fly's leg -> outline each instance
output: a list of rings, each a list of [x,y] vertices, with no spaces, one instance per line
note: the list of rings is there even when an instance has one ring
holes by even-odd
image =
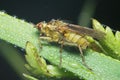
[[[40,33],[39,41],[40,47],[40,49],[42,49],[42,45],[41,40],[45,38],[46,37],[42,35],[44,34]]]
[[[85,56],[84,58],[83,52],[80,45],[78,46],[79,48],[81,58],[82,56],[82,61],[84,65],[86,64],[85,61]]]
[[[86,64],[84,54],[83,56],[83,52],[81,46],[80,45],[78,46],[80,53],[81,58],[82,56],[82,62],[84,66],[86,66],[89,70],[93,70],[90,68],[88,68],[90,67]]]
[[[39,40],[40,48],[41,50],[42,48],[41,38],[39,36]]]
[[[63,65],[62,64],[62,50],[64,45],[65,45],[78,46],[76,44],[68,42],[67,43],[63,37],[62,39],[57,42],[60,44],[61,44],[60,47],[60,61],[59,66]]]
[[[51,42],[52,42],[52,39],[49,37],[45,37],[44,36],[40,37],[41,40],[45,40]]]
[[[40,37],[39,38],[40,42],[40,46],[41,50],[42,48],[41,40],[45,40],[51,42],[52,42],[52,39],[49,37],[42,36]]]
[[[64,39],[63,38],[57,42],[60,44],[61,44],[60,49],[60,61],[59,66],[61,66],[62,62],[62,50],[64,43]],[[53,42],[51,38],[50,37],[46,37],[42,36],[41,35],[40,40],[46,40],[50,42]],[[42,45],[43,44],[39,45],[42,46]]]
[[[60,49],[60,53],[62,53],[63,45],[64,45],[64,41],[62,39]]]
[[[64,39],[63,39],[58,42],[61,44],[60,47],[60,61],[59,65],[61,68],[62,62],[62,51],[64,43]]]

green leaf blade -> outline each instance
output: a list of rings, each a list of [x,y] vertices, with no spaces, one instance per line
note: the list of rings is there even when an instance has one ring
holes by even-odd
[[[99,41],[102,46],[107,53],[105,53],[105,54],[114,58],[120,60],[120,39],[119,41],[120,38],[120,34],[118,30],[115,34],[115,36],[113,33],[111,29],[107,26],[105,30],[103,27],[104,26],[100,24],[97,20],[93,20],[93,25],[94,29],[100,30],[106,33],[105,38]],[[99,27],[98,25],[99,23]]]
[[[82,64],[81,58],[79,54],[80,54],[78,50],[75,50],[71,51],[72,48],[68,49],[67,50],[65,46],[63,49],[64,49],[62,55],[62,62],[63,60],[61,67],[73,73],[77,76],[83,79],[90,80],[119,80],[120,78],[120,68],[119,70],[120,65],[120,61],[114,59],[101,53],[96,52],[91,50],[86,50],[85,55],[85,59],[87,64],[91,69],[92,67],[92,72],[83,65]],[[0,39],[2,39],[6,41],[16,45],[20,47],[25,48],[25,45],[27,41],[28,41],[32,42],[39,50],[39,33],[37,29],[33,27],[35,26],[33,25],[28,23],[22,20],[18,19],[17,19],[6,14],[2,12],[0,12]],[[59,65],[59,60],[60,56],[59,49],[59,45],[55,46],[54,44],[46,43],[48,44],[43,44],[43,48],[40,52],[41,56],[48,60],[53,64],[55,65]],[[116,51],[118,50],[117,48]]]
[[[78,52],[78,54],[77,54],[73,52],[69,53],[71,52],[67,53],[66,50],[64,50],[62,54],[63,56],[62,61],[63,59],[62,63],[62,67],[67,69],[68,70],[73,72],[73,73],[81,78],[82,75],[86,80],[112,80],[112,79],[116,80],[120,78],[116,77],[118,75],[120,74],[120,73],[115,66],[116,65],[120,67],[119,63],[120,65],[120,62],[118,60],[112,59],[112,58],[96,52],[89,50],[84,53],[86,53],[86,57],[85,58],[86,62],[91,69],[92,67],[92,71],[91,71],[84,67],[81,63],[82,63],[81,59]],[[53,51],[50,52],[49,50],[49,52],[45,50],[43,50],[41,51],[42,55],[43,56],[54,64],[59,65],[59,46],[57,49],[58,49],[57,51],[55,50],[51,49],[53,48],[57,48],[55,47],[50,47],[50,44],[49,46],[43,46],[46,47],[42,49],[46,49],[48,47]],[[53,57],[56,55],[58,57]],[[49,55],[49,56],[46,55],[50,54]],[[113,76],[115,74],[116,76]],[[58,52],[58,54],[56,53],[57,52]],[[117,73],[116,71],[117,69]],[[109,76],[110,74],[111,76]],[[85,74],[87,75],[84,75]]]
[[[2,12],[0,12],[0,38],[14,44],[23,48],[25,48],[25,43],[26,45],[27,40],[31,40],[33,43],[38,45],[38,35],[36,35],[37,29],[32,27],[34,27],[34,25],[27,23],[23,20],[18,19],[14,17],[8,15]],[[19,29],[20,28],[22,29]]]

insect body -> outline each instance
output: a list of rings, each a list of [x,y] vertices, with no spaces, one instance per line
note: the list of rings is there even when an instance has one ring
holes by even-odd
[[[64,44],[71,45],[79,46],[78,47],[81,54],[82,60],[84,64],[84,65],[88,66],[85,64],[85,60],[83,54],[82,49],[86,49],[86,47],[90,45],[90,43],[88,39],[86,38],[89,36],[90,36],[97,39],[103,38],[105,34],[103,32],[95,30],[89,28],[85,28],[77,25],[66,23],[62,21],[57,20],[53,20],[47,23],[45,22],[41,22],[36,25],[37,27],[41,32],[41,33],[45,35],[46,36],[39,37],[42,39],[47,39],[48,41],[57,42],[61,44],[61,48]],[[60,59],[60,64],[62,61],[60,57]]]

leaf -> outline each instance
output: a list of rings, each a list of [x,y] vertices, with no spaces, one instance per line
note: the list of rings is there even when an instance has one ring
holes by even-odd
[[[120,60],[120,32],[119,31],[115,32],[115,36],[113,33],[111,29],[107,26],[105,30],[103,27],[97,20],[93,19],[93,28],[96,29],[100,30],[106,33],[105,39],[101,40],[100,43],[103,47],[106,52],[106,55],[108,55],[119,60]]]
[[[44,76],[51,77],[58,77],[56,78],[61,77],[74,77],[73,73],[66,71],[65,73],[65,70],[61,68],[59,68],[56,66],[51,65],[47,65],[47,64],[44,58],[40,56],[39,55],[39,54],[36,48],[32,43],[28,42],[26,44],[26,53],[25,57],[28,63],[29,64],[25,64],[25,67],[34,75],[40,78],[40,77]]]
[[[92,71],[88,69],[83,65],[82,64],[81,57],[78,55],[80,54],[78,50],[79,49],[74,49],[74,47],[65,46],[63,49],[62,56],[62,63],[61,67],[73,73],[74,73],[74,75],[79,77],[80,79],[93,80],[119,80],[120,78],[120,68],[119,70],[120,65],[120,61],[117,60],[105,55],[101,53],[96,52],[92,50],[88,49],[84,52],[86,62],[89,67],[92,68]],[[28,41],[32,42],[37,48],[40,52],[40,55],[56,66],[59,65],[59,60],[60,56],[59,49],[59,45],[54,43],[52,44],[42,41],[41,40],[43,47],[44,48],[40,51],[39,45],[39,41],[38,37],[39,37],[38,31],[35,27],[34,29],[34,25],[31,24],[19,19],[17,19],[6,14],[2,12],[0,12],[0,39],[6,40],[6,41],[16,45],[20,47],[25,48],[25,43]],[[118,34],[117,37],[119,36]],[[119,39],[118,37],[117,39]],[[114,43],[113,41],[112,43]]]
[[[38,39],[39,35],[37,34],[39,34],[36,28],[34,28],[34,25],[29,23],[26,23],[24,20],[16,19],[16,17],[13,17],[8,15],[3,12],[0,12],[0,38],[7,41],[8,42],[9,42],[20,47],[25,48],[25,45],[28,40],[29,40],[37,46],[39,45],[39,43]]]
[[[40,80],[38,79],[37,79],[27,74],[23,73],[23,76],[28,80]]]

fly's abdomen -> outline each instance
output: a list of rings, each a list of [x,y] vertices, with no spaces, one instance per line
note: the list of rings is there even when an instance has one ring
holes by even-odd
[[[84,36],[79,35],[75,33],[69,32],[70,33],[66,33],[64,34],[66,41],[77,44],[79,46],[83,49],[87,49],[85,48],[89,45],[89,41],[88,43],[87,39],[84,38]]]

